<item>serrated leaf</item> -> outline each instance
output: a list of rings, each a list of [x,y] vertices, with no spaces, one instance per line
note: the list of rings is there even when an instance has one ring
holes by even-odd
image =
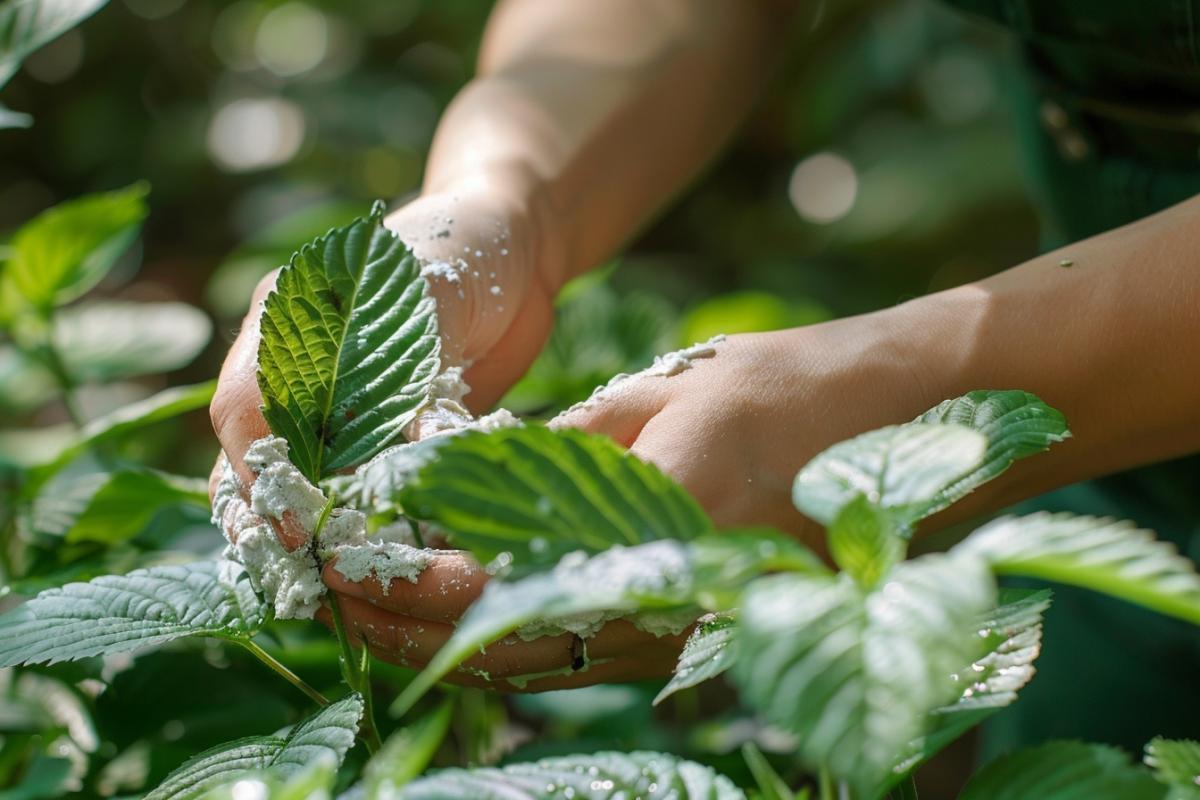
[[[159,566],[118,576],[102,576],[86,583],[77,583],[46,591],[0,618],[0,667],[37,663],[51,663],[143,648],[190,636],[211,636],[240,639],[252,637],[265,620],[266,607],[252,591],[247,575],[236,565],[226,562],[202,561],[180,566]]]
[[[404,713],[439,680],[481,648],[534,621],[547,630],[557,620],[606,613],[612,618],[644,608],[686,608],[692,591],[691,563],[686,548],[676,541],[659,541],[627,548],[617,546],[591,557],[580,551],[566,555],[553,570],[510,582],[490,581],[479,598],[457,623],[454,634],[439,650],[427,666],[397,699],[390,710],[395,717]]]
[[[958,425],[910,424],[878,429],[834,445],[816,456],[798,473],[793,489],[793,502],[802,513],[827,526],[831,524],[839,511],[858,495],[864,495],[869,502],[888,511],[902,529],[920,519],[945,489],[979,466],[984,456],[987,440],[979,433]]]
[[[187,365],[202,351],[211,337],[212,326],[207,316],[198,309],[183,303],[142,303],[115,301],[95,301],[69,307],[56,313],[54,335],[56,347],[69,374],[77,380],[106,382],[122,378],[167,372]]]
[[[146,212],[147,185],[139,183],[121,190],[85,196],[65,202],[43,212],[18,230],[11,241],[11,254],[2,278],[10,283],[31,307],[42,312],[78,297],[100,281],[136,236]],[[4,26],[0,22],[0,51],[3,47]]]
[[[409,784],[398,795],[399,800],[551,800],[570,796],[578,800],[610,800],[617,797],[634,797],[651,800],[745,800],[745,794],[726,778],[715,773],[711,768],[662,753],[642,752],[627,753],[603,752],[593,754],[549,758],[526,764],[514,764],[501,768],[447,769]]]
[[[320,757],[283,779],[270,772],[252,772],[229,778],[229,782],[214,789],[205,790],[203,800],[244,800],[248,797],[254,800],[329,800],[336,782],[338,763],[331,752],[327,757]],[[339,795],[339,800],[349,800],[347,794]]]
[[[1040,746],[1010,754],[988,764],[971,779],[958,800],[1116,800],[1163,800],[1163,790],[1148,771],[1132,763],[1128,755],[1115,747],[1077,742],[1051,742]]]
[[[171,773],[155,790],[146,795],[145,800],[187,800],[200,797],[228,783],[238,775],[250,772],[261,772],[273,778],[285,781],[306,771],[311,764],[332,759],[339,765],[353,743],[363,711],[363,698],[357,694],[352,694],[322,709],[296,726],[285,736],[264,736],[248,737],[218,746],[196,756]]]
[[[740,612],[736,645],[740,651],[731,673],[744,699],[768,720],[797,736],[797,757],[812,770],[824,766],[864,797],[885,781],[893,766],[909,752],[910,743],[927,729],[929,712],[952,700],[960,692],[951,675],[980,654],[980,640],[973,627],[980,615],[994,604],[995,588],[982,561],[938,555],[897,564],[874,592],[866,593],[848,576],[779,575],[760,579],[748,588]]]
[[[449,533],[452,543],[471,550],[484,563],[504,552],[511,552],[516,567],[553,564],[568,552],[581,549],[595,554],[615,544],[634,545],[658,539],[689,540],[712,530],[712,523],[689,494],[655,467],[636,458],[604,436],[533,426],[464,434],[438,448],[437,458],[424,466],[401,494],[401,503],[408,514],[435,522]]]
[[[1040,578],[1101,592],[1195,624],[1200,624],[1200,578],[1192,561],[1180,555],[1172,544],[1157,540],[1152,532],[1138,529],[1132,522],[1067,514],[1039,513],[1022,517],[1005,517],[980,528],[953,549],[986,560],[997,574]]]
[[[1151,768],[1156,778],[1161,782],[1171,787],[1171,792],[1165,800],[1200,800],[1200,742],[1192,740],[1173,740],[1157,737],[1145,746],[1144,763]]]
[[[844,506],[837,514],[829,528],[828,535],[829,552],[837,565],[868,589],[874,586],[881,576],[904,558],[907,549],[906,540],[902,538],[888,513],[869,502],[865,495],[860,495]]]
[[[0,87],[4,86],[16,72],[25,58],[37,49],[78,24],[104,6],[108,0],[11,0],[0,7]]]
[[[916,418],[915,423],[961,425],[978,431],[987,438],[987,447],[982,463],[974,470],[943,490],[926,511],[926,516],[946,508],[984,483],[993,479],[1008,469],[1015,460],[1046,451],[1052,444],[1064,441],[1070,436],[1066,421],[1062,414],[1030,393],[1017,390],[977,390],[955,399],[947,400]]]
[[[986,653],[953,676],[961,691],[956,702],[932,711],[928,733],[911,745],[912,754],[892,770],[896,781],[988,717],[1017,700],[1017,692],[1031,681],[1036,671],[1033,665],[1041,650],[1043,613],[1050,606],[1051,592],[1046,590],[1001,589],[1000,604],[977,621],[977,627],[982,636]]]
[[[428,385],[438,370],[440,346],[435,305],[415,257],[395,234],[382,226],[383,204],[377,204],[370,215],[304,245],[282,271],[265,304],[261,320],[258,379],[263,399],[263,412],[273,432],[289,441],[291,461],[313,482],[345,468],[366,462],[402,435],[402,431],[428,397]]]
[[[732,613],[708,615],[700,619],[684,646],[670,680],[654,699],[653,705],[657,705],[676,692],[692,687],[721,675],[735,662],[737,650],[734,641],[736,620]]]

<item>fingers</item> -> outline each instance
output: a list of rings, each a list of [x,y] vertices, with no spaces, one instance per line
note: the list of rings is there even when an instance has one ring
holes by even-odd
[[[374,604],[384,612],[401,614],[426,620],[448,623],[456,621],[478,597],[489,577],[475,561],[462,553],[452,551],[435,555],[431,563],[420,573],[416,584],[401,578],[393,579],[385,592],[379,581],[373,576],[359,582],[351,582],[336,569],[336,559],[325,566],[322,577],[325,583],[339,595]]]
[[[661,676],[669,673],[688,634],[656,638],[624,620],[615,620],[607,624],[584,644],[589,666],[586,671],[538,679],[512,687],[538,691],[550,688],[576,686],[608,680],[631,680]],[[390,611],[354,597],[339,594],[338,601],[344,622],[351,634],[368,645],[377,657],[415,669],[423,669],[454,634],[453,624],[422,619]],[[579,642],[570,634],[542,637],[526,642],[514,633],[487,646],[483,652],[474,655],[446,679],[452,682],[496,687],[493,681],[571,669],[579,656]],[[317,620],[332,626],[331,613],[326,607],[317,611]]]
[[[270,433],[260,410],[262,400],[257,381],[257,354],[259,339],[259,322],[263,301],[274,286],[278,272],[272,272],[259,283],[254,293],[250,309],[222,367],[216,392],[210,407],[210,414],[214,430],[234,470],[246,488],[253,483],[255,476],[244,463],[243,457],[250,443]]]
[[[605,434],[624,447],[628,447],[636,441],[644,428],[666,406],[668,399],[664,380],[653,378],[639,378],[635,376],[627,378],[600,391],[590,399],[571,408],[551,420],[547,425],[553,429],[574,428],[591,433]]]

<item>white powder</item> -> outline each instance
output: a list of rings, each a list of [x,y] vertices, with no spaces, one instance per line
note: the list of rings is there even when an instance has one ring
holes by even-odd
[[[685,608],[666,611],[645,611],[637,613],[629,618],[635,627],[658,638],[669,635],[678,635],[695,623],[702,612],[695,608]]]
[[[615,606],[627,602],[631,596],[684,592],[690,583],[692,570],[686,549],[678,542],[666,540],[631,547],[615,546],[604,552],[590,557],[581,550],[563,557],[549,574],[570,595],[613,597]],[[571,633],[586,639],[596,634],[606,622],[630,615],[624,608],[568,614],[529,623],[517,629],[516,635],[526,642],[541,637]],[[656,636],[678,633],[692,623],[699,612],[688,609],[632,615],[633,624]]]
[[[719,334],[706,341],[675,352],[656,356],[653,363],[645,369],[633,374],[622,373],[614,376],[607,383],[596,388],[588,399],[575,404],[558,416],[561,417],[591,408],[593,404],[605,400],[619,386],[631,380],[655,377],[668,378],[679,374],[691,368],[694,360],[712,358],[717,354],[717,345],[725,341],[727,336]]]
[[[288,459],[288,444],[283,438],[270,435],[252,443],[245,456],[245,462],[257,475],[251,491],[251,507],[256,514],[282,519],[284,512],[291,511],[302,528],[310,534],[315,528],[326,503],[326,496],[306,478]]]
[[[436,556],[436,551],[417,548],[394,542],[342,545],[336,549],[335,569],[349,580],[359,582],[373,574],[381,584],[384,595],[388,594],[391,582],[397,578],[402,578],[412,583],[416,583],[420,574]]]
[[[237,543],[226,548],[225,557],[236,560],[245,567],[253,586],[273,604],[277,619],[312,618],[325,591],[316,561],[307,547],[302,547],[289,553],[279,541],[272,527],[265,523],[244,528],[237,533]]]
[[[241,501],[243,489],[241,482],[223,451],[219,457],[221,476],[219,480],[212,499],[212,522],[215,527],[222,528],[224,515],[229,503],[235,500]],[[244,500],[241,505],[245,505]]]

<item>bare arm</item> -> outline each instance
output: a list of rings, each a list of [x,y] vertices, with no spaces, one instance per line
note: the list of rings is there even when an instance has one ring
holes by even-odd
[[[724,143],[759,93],[790,26],[791,2],[776,0],[503,0],[493,14],[484,39],[477,76],[452,103],[436,133],[425,181],[426,194],[481,185],[514,195],[530,209],[543,274],[554,287],[605,259],[701,168]]]

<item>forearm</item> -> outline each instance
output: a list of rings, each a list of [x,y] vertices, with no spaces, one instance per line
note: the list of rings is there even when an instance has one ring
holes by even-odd
[[[528,210],[548,281],[555,286],[605,259],[712,157],[751,105],[787,32],[787,1],[628,0],[506,0],[493,13],[482,47],[478,75],[451,105],[438,128],[424,181],[426,192],[494,185]]]
[[[1193,199],[1152,217],[1048,254],[984,281],[926,297],[883,312],[884,328],[892,330],[913,364],[910,369],[926,404],[976,388],[1017,388],[1034,392],[1066,415],[1074,438],[1045,455],[1027,461],[979,493],[967,510],[993,509],[1059,486],[1200,450],[1200,200]]]

